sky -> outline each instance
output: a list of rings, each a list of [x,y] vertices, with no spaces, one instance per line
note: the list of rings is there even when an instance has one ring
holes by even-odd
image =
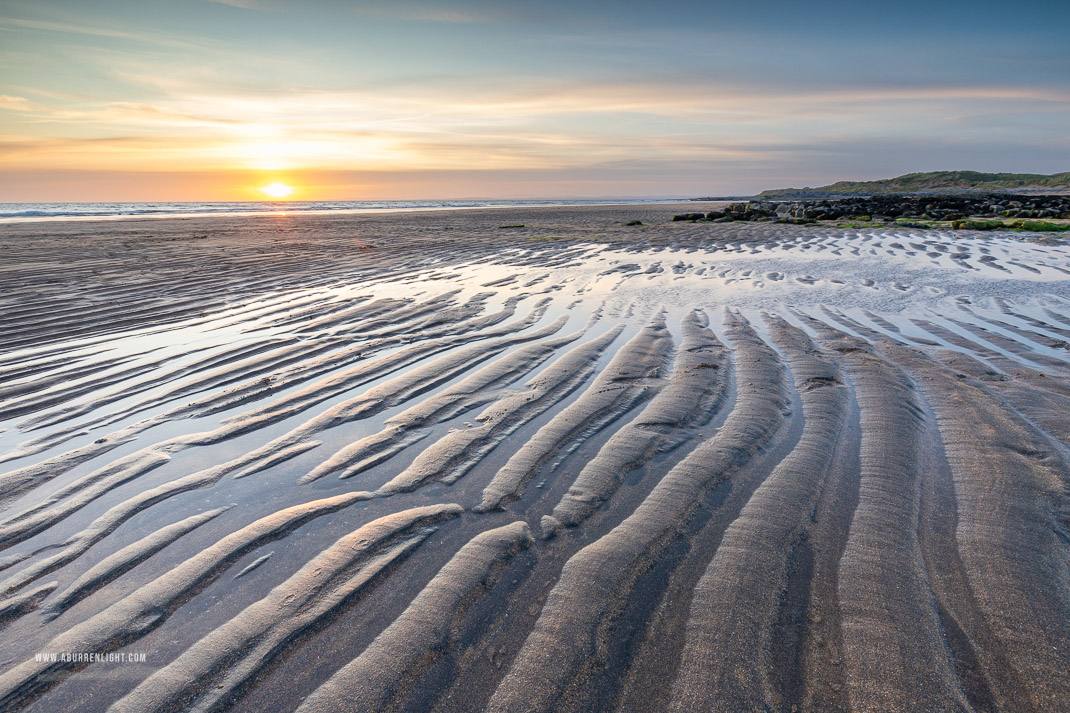
[[[307,201],[478,198],[688,197],[753,193],[762,189],[889,177],[915,171],[952,170],[1048,173],[1070,171],[1070,2],[970,0],[697,2],[413,0],[0,0],[0,202],[263,200],[262,186],[280,184],[294,188],[287,198]]]

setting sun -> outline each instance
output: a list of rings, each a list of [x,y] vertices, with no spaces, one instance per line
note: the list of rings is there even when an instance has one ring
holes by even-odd
[[[272,198],[281,199],[290,195],[294,191],[293,187],[277,181],[259,188],[260,192]]]

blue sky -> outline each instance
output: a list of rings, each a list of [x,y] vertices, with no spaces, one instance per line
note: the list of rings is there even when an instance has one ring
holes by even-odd
[[[962,169],[1051,173],[1070,167],[1070,4],[1035,2],[760,3],[686,2],[344,2],[340,0],[107,0],[75,2],[0,0],[0,200],[196,200],[257,198],[256,186],[279,179],[298,188],[293,197],[319,199],[491,197],[686,196],[749,192],[771,187],[884,177],[917,170]]]

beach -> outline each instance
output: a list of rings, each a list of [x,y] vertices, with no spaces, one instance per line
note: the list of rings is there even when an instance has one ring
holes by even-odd
[[[0,709],[35,711],[726,711],[1060,711],[1070,699],[1070,266],[1067,239],[1030,234],[753,222],[673,222],[674,214],[719,210],[723,203],[572,206],[355,214],[225,216],[7,224],[0,232]]]

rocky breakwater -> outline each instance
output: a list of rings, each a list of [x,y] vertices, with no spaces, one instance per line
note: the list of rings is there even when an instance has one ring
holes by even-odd
[[[687,213],[674,216],[673,221],[701,221],[718,222],[741,221],[772,221],[806,223],[829,220],[882,221],[943,221],[962,223],[953,227],[977,228],[976,219],[993,219],[1044,220],[1070,219],[1070,195],[971,194],[967,195],[885,195],[786,201],[758,200],[728,204],[722,210],[705,213]]]

